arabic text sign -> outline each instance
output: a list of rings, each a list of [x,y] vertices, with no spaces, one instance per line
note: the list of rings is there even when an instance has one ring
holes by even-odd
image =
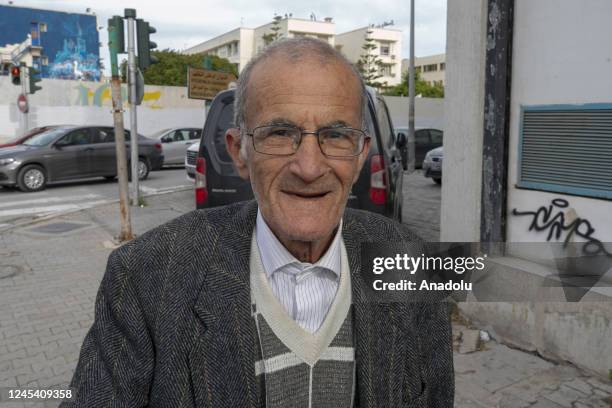
[[[188,97],[191,99],[203,99],[212,100],[218,92],[228,89],[229,83],[236,80],[235,76],[230,73],[194,68],[190,67],[188,71]]]

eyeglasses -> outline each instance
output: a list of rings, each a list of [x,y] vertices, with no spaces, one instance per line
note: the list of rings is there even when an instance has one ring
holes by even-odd
[[[339,127],[321,128],[314,132],[306,132],[294,126],[286,125],[269,125],[254,128],[251,132],[245,133],[253,138],[253,142],[254,150],[259,153],[278,156],[288,156],[296,153],[301,143],[303,135],[311,134],[317,136],[319,146],[323,154],[327,157],[338,157],[338,158],[358,156],[364,150],[365,140],[368,136],[361,130],[345,127]]]

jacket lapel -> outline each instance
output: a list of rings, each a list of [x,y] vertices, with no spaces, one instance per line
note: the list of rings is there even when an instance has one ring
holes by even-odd
[[[255,407],[256,397],[254,359],[255,335],[252,322],[249,277],[249,264],[251,239],[255,223],[257,207],[255,202],[250,202],[226,220],[220,220],[218,225],[225,225],[212,249],[208,251],[207,264],[201,268],[207,271],[205,279],[193,308],[195,324],[194,343],[189,355],[189,359],[195,405],[199,407]]]
[[[361,270],[361,243],[381,241],[379,237],[370,236],[365,226],[347,212],[344,219],[343,236],[349,259],[354,310],[354,321],[356,345],[357,398],[359,407],[390,407],[401,406],[405,391],[402,386],[405,370],[405,355],[408,339],[405,334],[403,321],[405,309],[400,303],[383,304],[367,297],[365,284]]]

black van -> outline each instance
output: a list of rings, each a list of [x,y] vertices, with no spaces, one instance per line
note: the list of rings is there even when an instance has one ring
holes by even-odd
[[[368,158],[356,183],[349,197],[348,206],[380,213],[388,217],[401,221],[403,167],[399,150],[406,142],[405,136],[395,141],[393,128],[385,102],[373,89],[368,88],[368,113],[369,133],[372,138]],[[228,204],[253,198],[250,182],[239,177],[225,146],[225,131],[233,125],[233,114],[234,90],[227,90],[218,94],[212,102],[203,130],[196,162],[195,187],[196,205],[198,209]]]

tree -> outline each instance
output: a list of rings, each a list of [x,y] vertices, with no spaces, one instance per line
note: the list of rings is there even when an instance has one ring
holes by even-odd
[[[380,72],[382,61],[374,52],[377,46],[372,38],[371,39],[372,30],[368,29],[366,32],[364,43],[361,48],[362,48],[363,52],[356,64],[357,69],[358,69],[367,85],[379,88],[385,85],[375,80],[383,76],[381,72]]]
[[[204,54],[183,54],[171,49],[166,49],[159,51],[153,51],[152,55],[156,57],[159,62],[152,65],[143,72],[145,84],[154,85],[183,86],[187,86],[187,77],[188,67],[203,68]],[[210,55],[212,62],[212,69],[214,70],[232,73],[237,76],[237,67],[227,59],[212,55]],[[125,82],[127,67],[127,61],[123,60],[120,65],[122,81]]]
[[[419,72],[415,72],[415,95],[420,95],[424,97],[440,98],[444,98],[444,90],[443,86],[439,84],[431,85],[427,82],[421,79]],[[409,96],[408,81],[408,71],[403,77],[402,82],[398,85],[388,88],[384,93],[385,95],[394,96]]]
[[[267,46],[280,39],[283,36],[279,32],[281,29],[280,24],[281,16],[275,16],[272,22],[271,33],[266,33],[261,36],[264,41],[264,45]]]

